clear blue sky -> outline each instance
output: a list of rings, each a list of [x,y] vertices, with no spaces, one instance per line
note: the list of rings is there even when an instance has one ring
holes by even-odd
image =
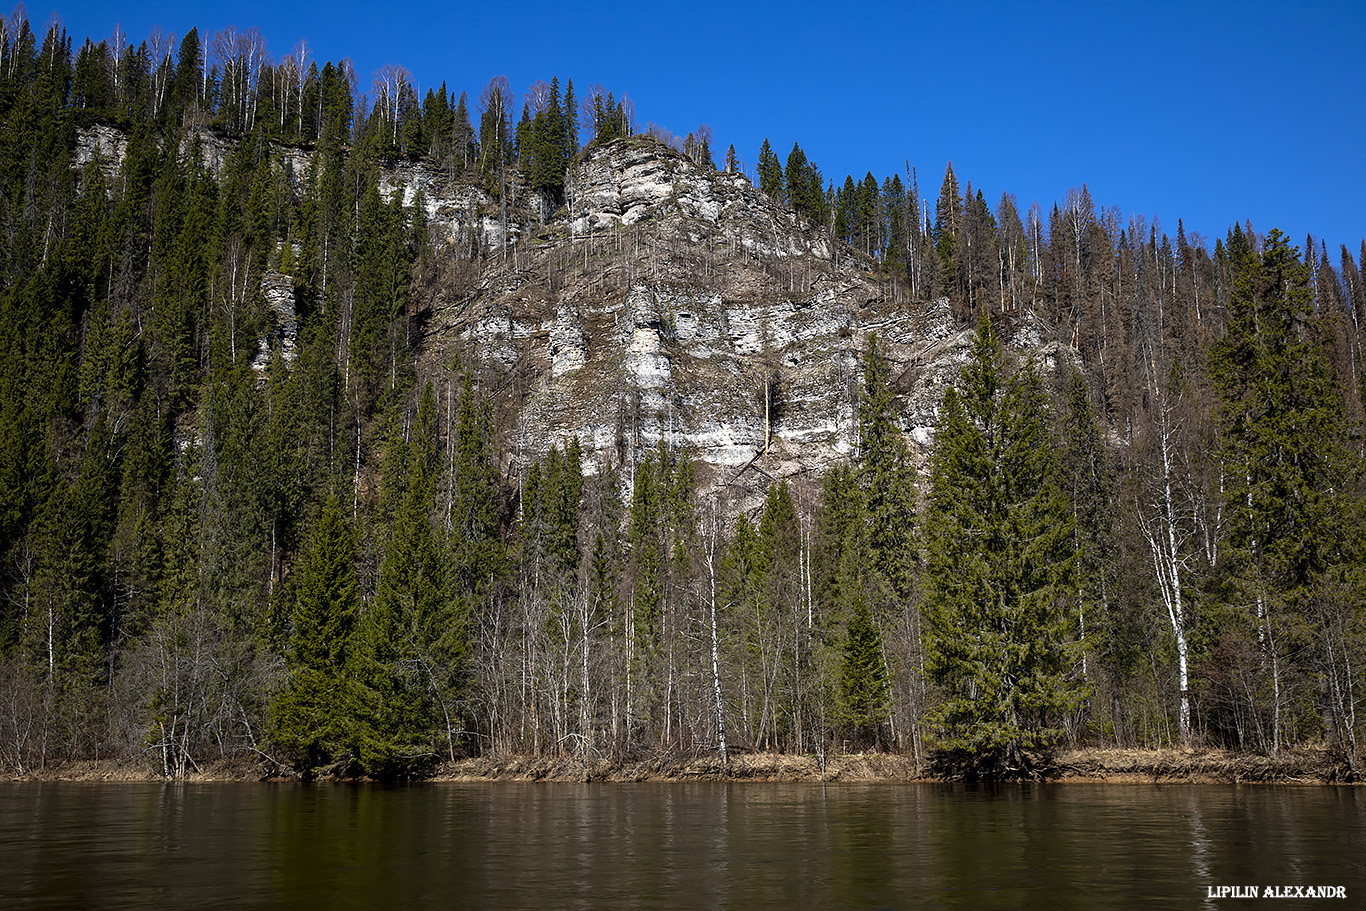
[[[766,135],[784,161],[794,141],[837,183],[870,170],[880,179],[909,165],[918,169],[922,191],[933,196],[951,159],[957,177],[982,190],[993,207],[1004,189],[1016,194],[1022,212],[1035,199],[1046,209],[1085,182],[1097,204],[1155,218],[1174,236],[1178,217],[1212,244],[1235,221],[1250,219],[1259,232],[1278,226],[1302,245],[1307,231],[1326,241],[1335,264],[1341,242],[1356,253],[1366,232],[1366,1],[1141,3],[1073,2],[714,3],[709,0],[667,5],[646,2],[370,4],[343,0],[291,2],[60,2],[47,9],[34,0],[27,10],[36,32],[56,12],[75,39],[108,37],[117,21],[134,42],[157,25],[180,36],[196,25],[203,36],[226,26],[260,28],[275,59],[306,38],[317,60],[351,58],[365,91],[378,67],[392,62],[409,68],[422,90],[442,83],[475,97],[491,75],[505,74],[516,91],[554,75],[630,94],[640,122],[652,121],[682,135],[704,122],[713,128],[718,160],[730,142],[751,166]]]

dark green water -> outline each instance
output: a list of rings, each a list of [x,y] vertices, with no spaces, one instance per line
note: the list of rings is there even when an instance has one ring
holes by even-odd
[[[1366,907],[1366,791],[1359,788],[1089,785],[978,787],[942,785],[676,784],[433,784],[402,789],[356,786],[4,783],[0,785],[0,908],[707,908],[984,908]],[[1210,900],[1209,886],[1340,885],[1347,900]]]

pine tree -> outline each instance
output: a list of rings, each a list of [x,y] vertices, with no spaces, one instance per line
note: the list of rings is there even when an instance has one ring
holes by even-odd
[[[291,676],[289,685],[276,699],[272,708],[275,742],[292,757],[297,768],[307,776],[343,755],[347,741],[347,710],[353,703],[346,671],[352,633],[360,608],[353,563],[353,548],[336,499],[332,497],[324,507],[298,578],[288,659]]]
[[[882,639],[866,600],[859,599],[855,604],[843,644],[839,683],[839,714],[858,739],[869,740],[880,747],[882,741],[882,726],[890,715],[890,703],[887,671],[884,659]]]
[[[895,419],[895,406],[890,367],[875,335],[870,335],[864,362],[864,391],[859,407],[859,440],[858,473],[868,528],[870,569],[875,572],[879,599],[903,609],[910,602],[915,556],[913,543],[916,505],[916,477],[904,439]]]
[[[1230,234],[1229,247],[1236,273],[1227,335],[1212,348],[1211,370],[1220,394],[1221,445],[1229,479],[1230,531],[1240,587],[1255,610],[1254,619],[1270,673],[1272,750],[1279,748],[1286,708],[1295,700],[1291,678],[1297,670],[1286,659],[1309,648],[1313,618],[1320,612],[1321,584],[1330,572],[1353,563],[1361,545],[1361,503],[1353,492],[1361,471],[1350,444],[1352,433],[1330,363],[1324,355],[1323,327],[1314,316],[1309,269],[1283,235],[1272,229],[1259,255]]]
[[[943,689],[943,700],[933,714],[945,765],[988,776],[1030,775],[1061,734],[1058,718],[1075,707],[1083,692],[1071,676],[1074,651],[1065,606],[1074,593],[1075,567],[1071,516],[1054,480],[1053,449],[1045,428],[1045,396],[1031,366],[1006,377],[1003,352],[985,316],[981,318],[959,386],[947,390],[937,430],[926,519],[926,668],[931,681]]]
[[[959,192],[959,187],[950,162],[947,167],[936,204],[933,234],[938,262],[937,284],[941,293],[956,298],[961,287],[959,279],[958,242],[963,220],[963,202]],[[965,312],[960,306],[958,313]]]
[[[380,569],[378,589],[360,623],[347,672],[354,682],[350,693],[351,737],[359,767],[376,778],[410,778],[433,760],[433,695],[441,691],[432,644],[446,621],[442,564],[428,522],[423,478],[412,483],[396,521],[391,541]]]
[[[761,146],[757,165],[760,190],[776,202],[781,202],[784,195],[784,177],[781,163],[765,138]]]

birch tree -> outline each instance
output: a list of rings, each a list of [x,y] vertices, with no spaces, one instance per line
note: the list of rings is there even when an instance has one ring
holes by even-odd
[[[1191,741],[1189,615],[1189,604],[1183,588],[1191,575],[1192,539],[1196,536],[1183,448],[1184,416],[1182,412],[1183,384],[1179,368],[1174,362],[1165,385],[1157,380],[1158,368],[1151,362],[1149,372],[1149,394],[1153,414],[1149,431],[1149,477],[1135,505],[1137,518],[1150,553],[1156,582],[1176,644],[1179,694],[1178,729],[1182,745]]]

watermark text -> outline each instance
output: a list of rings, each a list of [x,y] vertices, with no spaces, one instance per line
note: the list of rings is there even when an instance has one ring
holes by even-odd
[[[1239,886],[1207,886],[1207,898],[1216,899],[1269,899],[1281,898],[1292,899],[1320,898],[1339,899],[1346,899],[1346,887],[1340,886],[1302,885],[1270,885],[1266,886],[1248,885]]]

